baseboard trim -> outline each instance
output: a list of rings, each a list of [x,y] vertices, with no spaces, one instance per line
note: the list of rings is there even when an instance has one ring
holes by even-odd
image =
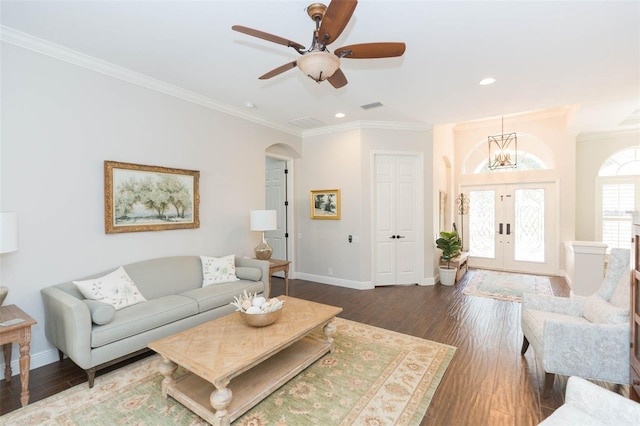
[[[333,277],[321,276],[311,274],[296,272],[295,278],[298,279],[337,286],[360,290],[366,290],[375,288],[371,282],[361,282],[349,280],[341,279]]]
[[[44,351],[35,354],[31,354],[30,366],[30,370],[44,366],[59,361],[58,352],[56,348]],[[12,356],[11,367],[12,373],[12,377],[19,375],[20,370],[19,363],[19,356],[14,353]],[[4,371],[6,363],[4,361],[0,366],[0,371]]]

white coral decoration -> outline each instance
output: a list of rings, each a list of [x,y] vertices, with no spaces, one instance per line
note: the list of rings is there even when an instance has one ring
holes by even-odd
[[[266,299],[262,296],[258,296],[257,293],[249,293],[245,290],[242,295],[234,297],[234,302],[230,303],[238,309],[235,310],[250,314],[263,314],[278,311],[283,307],[284,301],[277,298],[277,297]]]

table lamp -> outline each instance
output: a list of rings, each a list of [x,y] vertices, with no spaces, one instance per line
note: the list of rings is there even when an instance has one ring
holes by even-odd
[[[16,213],[10,212],[0,212],[0,254],[17,251],[18,248],[17,243],[17,217]],[[8,288],[0,285],[0,305],[1,307],[8,293]]]
[[[265,240],[265,231],[276,230],[277,228],[277,218],[275,210],[252,210],[250,214],[251,230],[254,231],[262,231],[262,241],[255,249],[255,255],[257,259],[264,260],[269,260],[272,254],[272,249]]]

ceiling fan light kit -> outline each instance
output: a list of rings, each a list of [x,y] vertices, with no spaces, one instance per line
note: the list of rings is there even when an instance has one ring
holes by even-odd
[[[344,58],[353,59],[365,59],[386,58],[402,56],[405,50],[405,43],[390,42],[356,44],[337,49],[332,54],[326,47],[338,38],[348,23],[357,5],[357,0],[334,0],[327,6],[321,3],[313,3],[307,7],[306,12],[315,23],[315,29],[311,46],[308,50],[300,44],[282,37],[239,25],[232,26],[232,30],[236,31],[295,49],[297,53],[301,55],[299,59],[280,66],[262,75],[259,79],[269,79],[297,66],[303,73],[318,83],[327,80],[335,88],[341,88],[347,84],[346,77],[340,68],[340,59]]]
[[[312,79],[317,82],[321,82],[334,75],[334,74],[340,66],[340,61],[338,57],[327,51],[313,51],[304,55],[297,60],[297,66],[303,73]]]

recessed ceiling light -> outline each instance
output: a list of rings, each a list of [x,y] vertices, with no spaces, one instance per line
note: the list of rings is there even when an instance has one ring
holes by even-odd
[[[347,115],[345,113],[339,112],[334,115],[337,118],[343,118]]]
[[[483,86],[490,85],[494,83],[495,83],[496,79],[492,77],[488,77],[483,79],[478,83]]]

